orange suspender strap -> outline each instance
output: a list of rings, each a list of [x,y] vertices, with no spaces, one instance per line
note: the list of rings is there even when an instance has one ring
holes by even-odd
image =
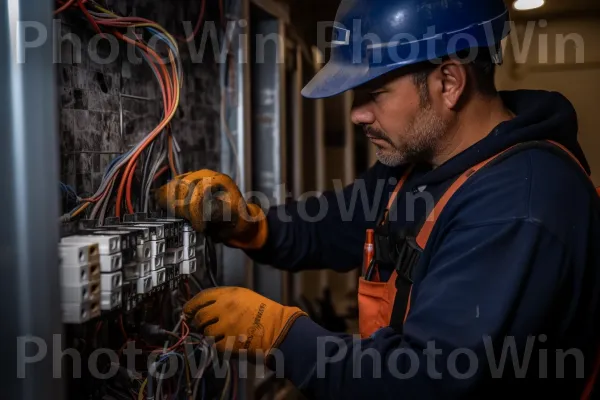
[[[438,202],[424,224],[418,235],[416,240],[418,245],[424,250],[434,226],[437,218],[454,193],[474,174],[479,170],[502,154],[513,148],[514,146],[505,150],[478,164],[461,175],[450,187],[444,194]],[[597,379],[600,372],[600,346],[596,357],[593,370],[586,384],[580,400],[586,400],[590,399]],[[580,167],[586,176],[589,176],[580,162],[566,147],[559,143],[548,140],[546,141],[561,149],[573,159]],[[405,322],[410,309],[412,291],[411,287],[404,319]],[[598,188],[598,194],[600,194],[600,188]]]
[[[560,148],[576,162],[582,170],[586,176],[590,177],[587,173],[587,172],[581,163],[566,147],[559,143],[554,141],[548,140],[546,141]]]
[[[438,217],[447,203],[454,194],[467,180],[471,176],[490,162],[510,150],[517,146],[513,146],[483,161],[462,174],[443,195],[434,208],[434,209],[425,222],[417,237],[417,244],[423,249],[424,249]],[[580,167],[586,176],[589,176],[580,162],[568,149],[561,144],[553,141],[547,140],[546,142],[550,143],[560,148],[574,160]]]
[[[382,222],[386,220],[385,219],[388,215],[391,208],[399,192],[403,186],[411,172],[412,172],[413,166],[414,165],[409,165],[406,170],[395,187],[394,190],[391,195],[383,215]]]
[[[469,169],[457,178],[442,196],[435,206],[431,213],[430,213],[417,236],[416,241],[420,248],[424,250],[438,217],[450,199],[470,177],[489,163],[498,157],[514,147],[513,146],[483,161]]]
[[[422,227],[417,236],[416,241],[420,248],[424,250],[438,217],[450,199],[457,191],[472,175],[499,156],[512,148],[511,146],[510,148],[505,150],[474,166],[460,176],[448,189],[442,196],[435,206]],[[411,307],[412,285],[411,285],[408,296],[408,299],[404,316],[404,321],[406,321]]]

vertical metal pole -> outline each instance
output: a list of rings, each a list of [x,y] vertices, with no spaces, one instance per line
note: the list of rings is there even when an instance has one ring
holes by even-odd
[[[54,2],[50,0],[3,0],[0,5],[0,116],[3,126],[0,138],[0,206],[3,212],[0,227],[0,263],[1,273],[0,294],[3,304],[3,319],[0,340],[7,368],[3,376],[3,399],[34,400],[51,397],[59,400],[64,398],[62,380],[53,378],[53,374],[59,375],[62,371],[53,367],[53,353],[62,351],[53,347],[53,335],[62,333],[57,245],[58,240],[59,194],[56,78],[54,70],[52,44],[52,13]]]
[[[232,51],[235,55],[236,71],[236,77],[237,109],[228,120],[230,133],[233,138],[233,144],[228,138],[228,134],[222,126],[221,139],[222,146],[221,157],[221,167],[223,172],[231,176],[236,175],[236,182],[243,195],[251,189],[251,149],[252,151],[250,112],[250,56],[249,51],[250,45],[249,40],[250,22],[249,0],[240,0],[240,6],[238,28],[233,36]],[[252,283],[251,275],[252,261],[240,250],[223,247],[223,279],[225,285],[251,287]]]
[[[269,16],[253,23],[255,30],[253,34],[254,50],[256,59],[253,65],[252,85],[253,107],[252,111],[254,119],[253,126],[253,188],[258,192],[267,196],[270,205],[281,204],[284,198],[285,166],[285,120],[285,40],[284,25],[282,21],[274,17]],[[254,282],[256,291],[275,301],[285,302],[286,294],[284,288],[285,276],[283,272],[267,266],[256,265],[254,269]]]

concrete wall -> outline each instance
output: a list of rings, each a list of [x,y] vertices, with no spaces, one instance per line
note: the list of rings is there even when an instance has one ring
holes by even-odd
[[[497,74],[497,85],[501,90],[528,89],[542,89],[562,92],[574,105],[579,117],[579,137],[591,167],[595,183],[600,186],[600,133],[597,128],[600,118],[600,17],[578,17],[572,17],[517,23],[515,33],[505,43],[505,64],[500,67]]]

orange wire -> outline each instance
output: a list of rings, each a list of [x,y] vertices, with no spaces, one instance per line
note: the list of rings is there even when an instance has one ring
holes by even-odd
[[[85,17],[87,18],[94,28],[100,35],[103,39],[107,39],[105,35],[101,30],[96,21],[92,16],[84,5],[86,1],[87,0],[78,0],[78,5]]]
[[[177,175],[177,173],[174,162],[173,147],[173,139],[171,134],[169,130],[168,141],[168,146],[169,150],[168,155],[169,165],[171,169],[171,172],[173,177]]]
[[[128,43],[135,45],[152,58],[149,63],[158,78],[163,98],[163,104],[165,113],[165,117],[156,129],[151,132],[138,149],[131,157],[122,176],[117,195],[116,204],[116,215],[120,217],[121,206],[124,186],[126,186],[126,202],[129,212],[133,213],[133,206],[131,200],[131,188],[133,176],[138,163],[137,159],[141,153],[147,146],[165,127],[168,123],[167,119],[172,112],[175,106],[175,95],[177,88],[174,86],[178,83],[178,78],[175,67],[175,61],[171,52],[169,50],[169,56],[172,67],[173,75],[170,75],[161,58],[155,51],[144,44],[126,37],[115,30],[115,36]],[[131,21],[152,22],[143,18],[133,17],[127,17],[119,18],[115,21],[103,21],[94,19],[85,7],[82,7],[88,0],[69,0],[55,11],[55,15],[74,5],[76,1],[79,7],[96,30],[104,37],[104,33],[99,28],[98,24],[115,25]],[[168,141],[169,153],[169,163],[174,174],[176,174],[176,169],[174,164],[172,136],[169,131]],[[99,195],[89,199],[85,199],[86,201],[95,202],[103,198],[108,192],[111,185],[108,185],[106,189]],[[197,25],[198,28],[203,17],[205,1],[203,1],[201,12]],[[82,207],[78,212],[82,211],[87,207]],[[157,62],[160,66],[160,71],[156,64]],[[189,39],[191,40],[195,34]],[[161,174],[165,172],[161,170]],[[155,178],[159,176],[158,173]]]
[[[123,196],[123,192],[126,181],[125,177],[127,177],[135,161],[151,141],[158,136],[170,120],[168,117],[172,112],[175,105],[176,104],[172,103],[168,105],[167,111],[165,114],[165,118],[147,137],[142,144],[131,157],[130,161],[128,163],[124,174],[118,189],[116,207],[115,212],[117,217],[120,217],[121,213],[120,203]],[[158,60],[158,56],[154,51],[143,44],[132,40],[124,36],[118,32],[116,32],[117,37],[144,50],[153,57]],[[160,63],[161,70],[166,76],[168,73],[164,64]]]
[[[153,179],[153,181],[154,181],[159,178],[162,174],[168,170],[169,168],[168,166],[164,166],[157,172]]]
[[[188,43],[190,42],[195,38],[198,33],[204,19],[205,10],[206,6],[206,0],[202,0],[200,13],[197,21],[193,31],[189,36],[184,38],[185,37],[176,36],[177,39],[184,42]]]
[[[68,8],[72,6],[75,2],[77,0],[70,0],[54,11],[54,15],[56,15],[64,11]]]
[[[103,198],[104,198],[111,188],[112,182],[115,178],[113,177],[105,189],[102,193],[94,197],[82,199],[85,201],[90,202],[96,202]]]
[[[135,170],[137,166],[137,161],[136,161],[127,179],[126,196],[126,201],[128,209],[130,214],[134,214],[134,211],[131,199],[131,189],[133,177],[135,173]]]
[[[171,128],[169,125],[168,130],[168,147],[169,151],[168,153],[169,163],[172,173],[173,177],[177,175],[177,170],[175,166],[174,159],[173,150],[174,143]],[[176,72],[174,68],[172,68],[173,78],[173,83],[174,85],[178,83]],[[174,64],[174,60],[171,53],[169,53],[170,59],[172,64]],[[174,86],[173,88],[174,92],[176,89]]]

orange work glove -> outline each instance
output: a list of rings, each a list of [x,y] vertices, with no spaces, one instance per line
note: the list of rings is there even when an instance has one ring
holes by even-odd
[[[201,170],[196,172],[179,175],[158,190],[156,196],[159,206],[168,210],[171,214],[188,220],[196,231],[209,235],[219,241],[233,247],[251,250],[260,249],[265,243],[268,232],[266,218],[260,207],[254,204],[247,204],[235,182],[226,175],[209,170]]]
[[[258,352],[265,356],[272,350],[277,348],[285,338],[291,327],[298,317],[308,315],[296,307],[287,307],[266,298],[248,289],[236,287],[221,287],[204,290],[185,304],[183,311],[186,317],[193,320],[193,325],[207,337],[214,338],[217,350],[223,352],[230,350],[235,355],[241,350],[247,350],[249,356],[256,356]]]

